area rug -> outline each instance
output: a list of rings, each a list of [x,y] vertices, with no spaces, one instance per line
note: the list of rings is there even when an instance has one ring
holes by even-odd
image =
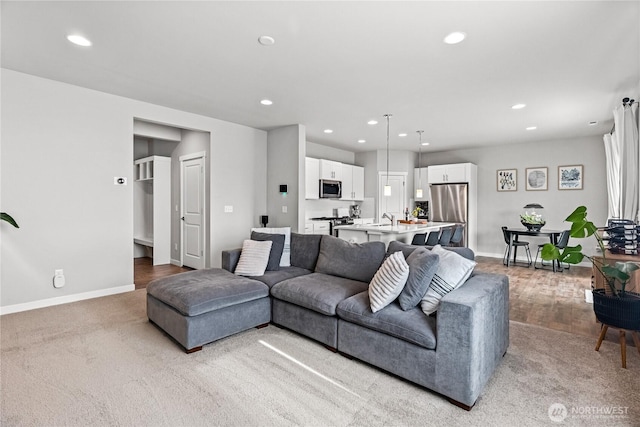
[[[455,406],[439,395],[356,360],[350,360],[305,337],[274,326],[247,331],[205,346],[201,352],[188,355],[146,318],[144,289],[133,292],[0,317],[1,345],[1,419],[1,426],[113,425],[136,426],[187,426],[210,425],[237,426],[347,426],[410,425],[486,426],[592,425],[635,426],[640,424],[640,356],[633,346],[628,349],[627,370],[620,367],[620,345],[606,341],[598,353],[594,351],[596,337],[588,338],[511,321],[509,351],[470,413]]]

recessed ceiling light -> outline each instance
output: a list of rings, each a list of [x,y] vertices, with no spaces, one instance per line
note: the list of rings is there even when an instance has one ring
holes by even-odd
[[[67,36],[67,40],[77,45],[85,47],[88,47],[92,45],[91,41],[84,37],[79,35],[73,35],[73,34]]]
[[[333,133],[333,130],[329,129],[325,129],[324,132],[325,133],[329,134]]]
[[[522,109],[526,107],[526,104],[522,103],[517,103],[519,104],[513,104],[511,108],[515,110]]]
[[[274,103],[270,100],[268,99],[264,99],[260,101],[261,104],[267,106],[271,105]]]
[[[427,142],[424,142],[420,145],[425,146],[427,146],[431,143]]]
[[[361,144],[365,143],[367,141],[363,139],[359,139],[357,142]]]
[[[535,130],[538,128],[535,126],[531,126],[526,128],[527,131]]]
[[[375,125],[379,122],[375,120],[369,120],[367,123],[370,125]]]
[[[275,39],[273,37],[264,35],[258,38],[258,41],[261,45],[266,46],[270,46],[274,44],[275,43]]]
[[[461,42],[466,38],[466,34],[463,32],[453,32],[449,34],[444,38],[444,43],[449,44],[456,44]]]
[[[397,135],[400,137],[405,137],[408,135],[405,133],[401,133]]]
[[[591,121],[588,123],[590,126],[594,126],[598,124],[598,122],[596,121]]]

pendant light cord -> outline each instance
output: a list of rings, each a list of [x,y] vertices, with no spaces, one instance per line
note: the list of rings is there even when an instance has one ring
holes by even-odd
[[[389,185],[389,134],[390,136],[389,129],[389,120],[391,116],[391,114],[385,114],[384,117],[386,117],[387,125],[387,136],[386,134],[387,142],[387,154],[386,158],[387,168],[386,178],[387,186]]]

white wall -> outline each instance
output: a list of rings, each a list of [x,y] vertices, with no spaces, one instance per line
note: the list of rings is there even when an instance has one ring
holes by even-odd
[[[452,151],[422,154],[424,165],[470,162],[478,164],[478,255],[502,256],[505,246],[500,226],[522,227],[518,217],[527,203],[540,203],[544,208],[547,222],[545,228],[562,230],[569,224],[563,221],[577,206],[584,205],[588,210],[588,218],[598,226],[605,225],[607,214],[607,196],[604,147],[601,137],[583,137],[570,139]],[[557,181],[558,165],[584,164],[584,177],[583,190],[558,190]],[[525,191],[525,168],[548,166],[548,191]],[[517,192],[496,192],[496,173],[497,169],[517,169],[518,173]],[[589,239],[570,241],[571,245],[581,243],[587,252],[592,253],[595,249],[595,240]],[[526,237],[531,243],[531,249],[534,257],[538,243],[544,243],[544,239]]]
[[[271,130],[268,133],[268,146],[267,163],[268,167],[267,182],[267,192],[269,227],[291,227],[291,231],[295,232],[304,227],[304,197],[305,161],[306,149],[305,138],[306,134],[305,127],[301,125],[292,125]],[[282,195],[279,191],[280,184],[287,185],[288,191],[286,195]],[[282,207],[287,206],[287,213],[283,212]]]
[[[133,121],[137,118],[187,129],[198,129],[211,134],[211,190],[210,265],[219,267],[221,250],[240,246],[250,227],[258,224],[258,215],[266,210],[266,132],[235,124],[82,88],[3,69],[1,76],[1,99],[2,138],[0,179],[3,211],[10,212],[20,224],[20,230],[1,225],[0,307],[3,313],[132,289],[133,277],[133,175]],[[67,281],[66,287],[56,289],[51,285],[54,269],[64,268]],[[115,186],[112,179],[116,176],[128,177],[129,186]],[[234,214],[223,214],[223,205],[234,205]]]
[[[347,164],[355,164],[355,153],[349,151],[321,145],[319,144],[307,141],[306,144],[306,156],[314,158],[336,161]]]

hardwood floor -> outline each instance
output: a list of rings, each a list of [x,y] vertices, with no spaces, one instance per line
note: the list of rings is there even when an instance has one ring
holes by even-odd
[[[516,321],[594,338],[594,348],[601,329],[595,318],[592,304],[586,303],[584,291],[591,288],[591,268],[574,266],[562,272],[555,273],[550,269],[538,269],[515,266],[506,267],[502,263],[502,259],[485,257],[476,257],[478,271],[507,274],[510,282],[510,319]],[[142,289],[153,279],[192,270],[193,269],[169,265],[153,266],[151,258],[136,258],[134,262],[134,272],[136,289]],[[606,341],[618,343],[618,331],[611,329],[607,334]],[[629,334],[628,344],[634,346]]]
[[[192,270],[190,267],[181,267],[169,264],[154,266],[153,267],[152,258],[134,258],[134,277],[135,289],[142,289],[146,288],[147,284],[154,279]]]

